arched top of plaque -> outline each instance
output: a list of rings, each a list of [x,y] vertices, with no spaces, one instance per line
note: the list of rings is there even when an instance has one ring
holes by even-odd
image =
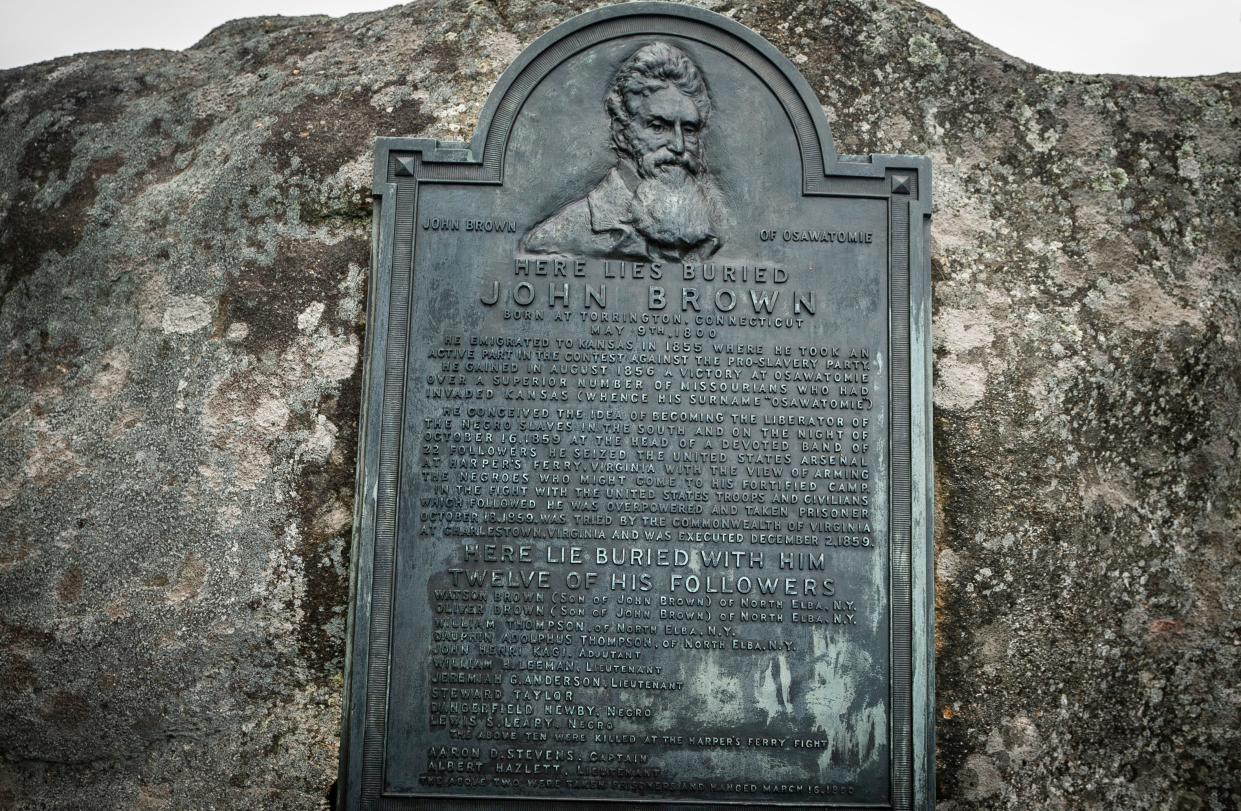
[[[480,155],[488,173],[502,179],[505,149],[512,124],[530,92],[555,67],[573,55],[611,39],[644,35],[674,36],[702,43],[728,54],[743,64],[770,88],[789,117],[800,149],[804,177],[808,188],[838,161],[829,125],[813,91],[796,67],[764,38],[728,17],[695,7],[664,2],[639,2],[607,7],[580,15],[554,28],[530,45],[502,76],[486,102],[470,149],[474,155]]]
[[[789,59],[762,36],[728,17],[696,7],[666,2],[633,2],[589,11],[562,23],[530,44],[500,78],[484,105],[473,139],[468,144],[425,139],[381,138],[377,158],[389,161],[388,172],[376,171],[376,178],[417,175],[428,180],[494,183],[504,182],[510,135],[530,95],[558,66],[589,50],[616,40],[654,41],[658,37],[692,42],[721,52],[742,65],[767,88],[786,114],[800,154],[803,193],[828,193],[827,176],[882,179],[888,169],[917,169],[925,159],[907,156],[838,157],[830,127],[813,89]],[[885,194],[889,189],[852,188],[852,192]],[[432,164],[440,164],[434,172],[425,170]]]

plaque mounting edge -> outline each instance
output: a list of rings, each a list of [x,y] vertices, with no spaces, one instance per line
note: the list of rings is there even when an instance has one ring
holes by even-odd
[[[483,109],[470,143],[381,136],[375,144],[371,267],[369,272],[365,361],[358,446],[337,804],[339,809],[425,808],[421,800],[384,796],[382,763],[388,693],[388,666],[401,425],[404,418],[404,373],[409,339],[413,265],[413,229],[420,183],[502,184],[507,136],[526,96],[563,53],[588,46],[592,35],[602,38],[629,33],[683,33],[689,29],[735,44],[780,100],[796,133],[802,166],[803,194],[883,199],[888,203],[889,342],[892,350],[890,445],[894,480],[900,480],[907,499],[894,492],[889,528],[893,554],[890,600],[903,604],[909,621],[893,627],[893,708],[904,721],[893,729],[893,806],[897,809],[933,809],[935,793],[934,557],[930,244],[931,168],[929,157],[896,155],[838,156],[826,117],[805,77],[770,42],[732,19],[695,7],[663,2],[633,2],[586,12],[559,25],[530,44],[499,79]],[[512,799],[504,806],[515,809],[583,808],[581,801]],[[677,803],[679,809],[735,806]]]

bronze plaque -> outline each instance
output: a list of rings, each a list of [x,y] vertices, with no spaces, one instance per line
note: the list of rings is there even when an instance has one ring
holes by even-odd
[[[839,158],[821,109],[803,78],[767,41],[727,18],[685,6],[641,3],[602,9],[567,22],[533,44],[500,79],[470,144],[382,138],[376,149],[376,217],[341,787],[344,808],[464,808],[597,803],[906,809],[930,807],[932,792],[929,303],[929,162],[918,157]]]

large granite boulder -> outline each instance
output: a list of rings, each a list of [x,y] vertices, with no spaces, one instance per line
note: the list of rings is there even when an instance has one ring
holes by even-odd
[[[347,17],[263,18],[227,23],[187,51],[97,52],[0,73],[0,806],[24,809],[299,809],[326,807],[336,768],[370,223],[370,153],[376,134],[466,138],[497,75],[535,37],[588,3],[443,0]],[[823,101],[842,153],[928,152],[936,165],[934,245],[939,606],[939,795],[944,809],[1235,809],[1241,806],[1241,346],[1241,76],[1159,79],[1050,73],[993,50],[911,0],[776,0],[755,5],[707,4],[760,31],[797,63]]]

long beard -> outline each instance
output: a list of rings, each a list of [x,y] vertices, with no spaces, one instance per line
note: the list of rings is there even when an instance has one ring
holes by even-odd
[[[718,237],[716,192],[709,180],[700,174],[701,162],[695,155],[674,156],[662,150],[642,157],[638,164],[639,182],[630,205],[629,221],[659,251],[679,260],[688,252]]]

